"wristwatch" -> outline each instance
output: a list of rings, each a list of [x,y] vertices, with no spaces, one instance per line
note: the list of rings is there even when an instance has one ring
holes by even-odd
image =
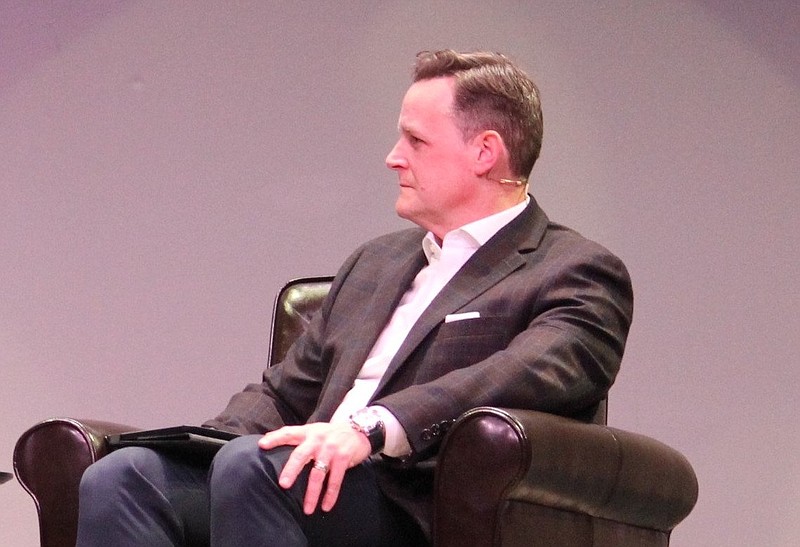
[[[379,413],[373,408],[366,407],[357,411],[350,416],[350,424],[355,430],[364,434],[369,441],[371,449],[371,454],[376,454],[384,448],[385,442],[385,426]]]

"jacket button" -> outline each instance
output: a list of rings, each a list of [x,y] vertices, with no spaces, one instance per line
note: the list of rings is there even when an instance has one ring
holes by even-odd
[[[429,429],[424,429],[421,433],[421,439],[424,441],[429,441],[433,438],[433,434],[431,430]]]

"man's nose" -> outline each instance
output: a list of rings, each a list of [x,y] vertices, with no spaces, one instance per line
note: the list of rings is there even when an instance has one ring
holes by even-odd
[[[406,166],[406,162],[402,154],[400,153],[399,148],[400,142],[398,141],[392,149],[387,156],[385,160],[387,167],[394,170],[402,168]]]

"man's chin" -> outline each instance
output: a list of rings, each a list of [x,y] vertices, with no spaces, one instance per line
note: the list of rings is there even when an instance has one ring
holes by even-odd
[[[412,220],[412,210],[408,203],[400,197],[395,204],[395,210],[397,215],[401,218],[408,220]]]

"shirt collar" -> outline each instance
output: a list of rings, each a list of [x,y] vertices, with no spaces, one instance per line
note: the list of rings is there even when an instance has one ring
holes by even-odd
[[[527,195],[525,200],[507,209],[475,221],[469,223],[446,234],[441,247],[437,243],[434,235],[429,230],[422,242],[423,251],[429,263],[432,257],[438,256],[441,252],[442,247],[453,245],[468,246],[476,250],[490,239],[501,229],[513,220],[526,208],[530,201],[530,195]]]

